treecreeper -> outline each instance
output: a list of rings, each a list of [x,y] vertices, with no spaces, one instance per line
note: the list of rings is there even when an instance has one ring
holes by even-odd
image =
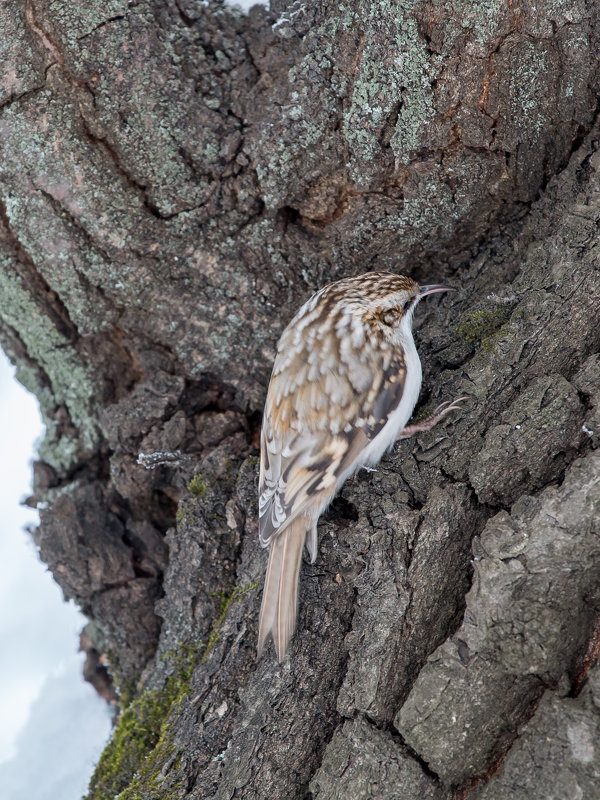
[[[415,308],[424,296],[453,289],[443,284],[420,286],[410,278],[390,273],[375,272],[338,281],[322,288],[301,307],[280,337],[265,405],[261,437],[261,456],[259,486],[259,535],[262,546],[270,548],[260,614],[258,645],[259,656],[271,635],[280,661],[284,658],[296,625],[299,572],[304,544],[313,564],[317,556],[317,521],[348,477],[360,468],[375,465],[396,441],[430,429],[452,411],[458,409],[462,398],[439,405],[428,419],[407,427],[420,393],[423,371],[413,338],[412,325]]]

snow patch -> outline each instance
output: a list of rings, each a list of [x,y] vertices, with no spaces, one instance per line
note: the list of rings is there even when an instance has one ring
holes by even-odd
[[[269,0],[225,0],[225,5],[232,7],[236,7],[246,13],[253,7],[256,5],[262,5],[269,9]]]

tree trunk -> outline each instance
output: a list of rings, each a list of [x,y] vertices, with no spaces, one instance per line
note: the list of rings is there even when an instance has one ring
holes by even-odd
[[[302,798],[505,799],[597,796],[600,725],[600,552],[599,525],[600,337],[600,130],[598,119],[600,12],[594,0],[451,3],[429,0],[272,3],[244,15],[213,0],[4,1],[1,8],[0,341],[19,368],[19,379],[39,397],[48,430],[34,473],[34,501],[43,509],[36,540],[57,581],[95,623],[95,648],[108,656],[125,711],[92,781],[89,798]],[[278,666],[272,649],[256,661],[257,619],[266,557],[257,540],[257,436],[276,340],[298,306],[324,282],[374,269],[400,271],[424,282],[451,280],[461,291],[419,310],[416,337],[424,368],[422,408],[465,395],[469,401],[452,422],[398,446],[375,471],[350,479],[319,527],[319,558],[302,566],[299,622],[289,660]]]

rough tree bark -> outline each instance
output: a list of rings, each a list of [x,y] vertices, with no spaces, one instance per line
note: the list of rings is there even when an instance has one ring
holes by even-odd
[[[468,798],[598,797],[600,669],[594,665],[600,641],[599,455],[600,343],[600,161],[598,115],[600,12],[594,0],[485,0],[275,1],[244,15],[213,0],[5,0],[0,9],[0,293],[0,341],[19,368],[19,379],[39,397],[47,425],[31,500],[43,508],[36,540],[57,581],[95,623],[94,648],[108,656],[125,711],[92,781],[90,798]],[[272,652],[256,663],[256,625],[266,556],[256,539],[257,432],[276,339],[298,304],[326,281],[372,269],[403,271],[420,280],[451,279],[461,292],[419,310],[417,338],[424,365],[423,407],[464,395],[470,400],[454,422],[398,447],[376,471],[351,479],[320,526],[320,558],[302,569],[299,625],[289,660],[279,667]]]

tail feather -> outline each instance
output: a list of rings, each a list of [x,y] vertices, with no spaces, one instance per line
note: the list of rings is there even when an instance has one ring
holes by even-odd
[[[279,661],[283,661],[296,625],[298,585],[302,553],[307,531],[307,520],[301,517],[295,519],[282,533],[274,537],[270,545],[270,554],[266,574],[260,614],[258,644],[258,653],[260,657],[268,636],[272,636]]]

